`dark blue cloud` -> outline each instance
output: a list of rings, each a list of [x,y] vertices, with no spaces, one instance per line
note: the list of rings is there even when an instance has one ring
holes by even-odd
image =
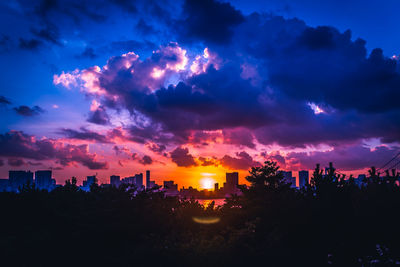
[[[100,143],[111,143],[106,136],[100,134],[93,131],[91,131],[81,126],[80,130],[77,130],[65,128],[59,129],[58,133],[68,138],[72,139],[85,140],[92,141]]]
[[[89,122],[96,124],[102,125],[106,125],[110,123],[110,120],[108,115],[104,107],[100,106],[95,111],[91,111],[87,120]]]
[[[178,34],[180,34],[180,40],[185,41],[203,41],[213,43],[223,44],[230,41],[233,33],[233,27],[234,27],[244,21],[244,18],[240,11],[236,9],[229,3],[223,3],[212,0],[186,0],[183,5],[183,19],[176,21],[176,26]]]
[[[39,115],[45,111],[40,107],[38,106],[34,106],[31,108],[27,106],[23,105],[22,106],[16,107],[14,109],[16,113],[22,116],[30,117]]]
[[[35,50],[39,48],[42,44],[43,43],[39,40],[35,39],[29,39],[19,38],[19,46],[21,49],[30,50]]]
[[[86,47],[82,53],[78,55],[77,54],[77,58],[86,58],[93,59],[98,57],[98,56],[95,52],[94,48],[90,47]]]
[[[7,105],[11,104],[10,100],[9,100],[5,97],[4,96],[0,96],[0,105]]]

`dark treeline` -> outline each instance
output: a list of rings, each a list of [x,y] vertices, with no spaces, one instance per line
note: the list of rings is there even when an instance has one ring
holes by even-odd
[[[325,176],[317,165],[309,186],[298,190],[285,183],[275,163],[267,161],[264,166],[252,168],[247,179],[252,186],[241,188],[243,195],[230,197],[222,207],[209,206],[205,208],[193,200],[182,200],[170,197],[164,197],[163,193],[149,190],[141,192],[125,187],[104,187],[93,185],[90,193],[79,190],[74,179],[50,192],[37,190],[33,187],[22,188],[20,193],[0,193],[1,216],[0,221],[0,266],[7,266],[392,266],[400,264],[400,188],[398,184],[399,175],[394,172],[380,175],[372,168],[362,187],[357,186],[353,179],[338,175],[332,165]],[[206,221],[211,218],[219,218],[220,222],[212,224],[198,224],[192,218],[199,218]]]

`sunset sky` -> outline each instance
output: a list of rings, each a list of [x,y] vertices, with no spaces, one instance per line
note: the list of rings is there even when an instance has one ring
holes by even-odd
[[[58,184],[76,175],[80,184],[85,176],[98,173],[99,182],[108,182],[110,174],[129,176],[149,169],[157,183],[173,178],[180,186],[198,186],[201,177],[209,177],[222,184],[225,172],[240,171],[240,183],[251,166],[258,166],[266,160],[276,160],[283,170],[313,169],[316,163],[326,166],[330,160],[341,172],[358,174],[373,165],[380,167],[400,150],[400,69],[398,63],[400,51],[400,1],[325,1],[317,4],[313,1],[275,0],[268,1],[238,0],[229,2],[209,0],[193,1],[106,0],[94,1],[77,0],[13,1],[0,1],[0,178],[7,178],[9,169],[34,170],[51,168]]]

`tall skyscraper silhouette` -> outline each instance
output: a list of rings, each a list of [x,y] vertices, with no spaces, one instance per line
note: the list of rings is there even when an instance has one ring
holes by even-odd
[[[306,186],[308,183],[309,185],[309,171],[303,170],[301,171],[299,171],[299,186],[300,188]]]
[[[146,170],[146,188],[150,188],[150,170]]]

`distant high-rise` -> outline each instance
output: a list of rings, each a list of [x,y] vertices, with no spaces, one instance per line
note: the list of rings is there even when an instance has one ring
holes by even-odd
[[[220,184],[216,183],[214,185],[214,190],[217,191],[219,190],[219,185]]]
[[[157,186],[155,182],[156,181],[151,181],[150,179],[149,186],[148,184],[147,189],[152,189]]]
[[[175,182],[172,180],[168,181],[164,181],[163,183],[164,189],[169,190],[176,190],[178,189],[178,185],[173,183]]]
[[[16,171],[10,170],[9,173],[9,180],[10,186],[12,191],[17,191],[23,186],[28,184],[32,185],[33,183],[33,172],[29,171]]]
[[[95,175],[91,176],[87,176],[87,180],[85,181],[83,181],[83,186],[89,188],[90,188],[91,185],[97,182],[97,179]]]
[[[234,172],[230,173],[226,173],[226,180],[227,186],[232,185],[232,186],[236,186],[238,185],[238,181],[239,175],[238,177],[238,172]]]
[[[39,170],[35,172],[35,185],[38,189],[42,190],[43,189],[47,190],[51,190],[53,185],[52,172],[51,170]]]
[[[150,170],[146,170],[146,187],[149,188],[150,188]]]
[[[226,173],[226,183],[224,183],[224,188],[227,193],[232,193],[236,191],[238,184],[239,175],[238,172],[233,172],[231,173]]]
[[[300,188],[306,186],[308,183],[309,185],[309,171],[303,170],[301,171],[299,171],[299,186]]]
[[[119,187],[120,183],[121,183],[120,178],[120,176],[115,175],[111,175],[110,178],[110,184],[115,187]]]
[[[139,173],[141,174],[135,174],[134,179],[135,177],[135,182],[134,182],[137,187],[138,188],[142,188],[143,186],[143,173]]]
[[[131,185],[135,185],[137,189],[143,189],[143,173],[139,173],[141,174],[135,174],[134,176],[126,177],[120,181],[122,182],[120,183]]]

